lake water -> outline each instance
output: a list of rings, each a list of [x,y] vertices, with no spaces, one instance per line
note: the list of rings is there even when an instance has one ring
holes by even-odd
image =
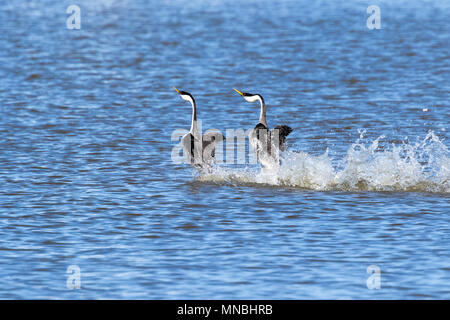
[[[77,0],[81,13],[81,30],[66,29],[67,8],[73,1],[3,1],[0,5],[0,299],[125,299],[391,299],[450,298],[450,154],[449,149],[450,33],[450,7],[448,1],[215,1],[105,1]],[[259,106],[245,102],[232,88],[263,95],[268,106],[268,126],[286,124],[293,128],[279,173],[263,174],[255,164],[219,164],[211,175],[198,175],[189,165],[173,163],[171,153],[177,142],[170,139],[175,129],[190,129],[191,106],[177,95],[172,86],[192,93],[196,99],[204,129],[253,128],[258,120]],[[367,29],[367,6],[375,4],[381,8],[381,29]],[[74,274],[68,273],[69,265],[80,271],[81,289],[70,289]],[[367,280],[380,279],[379,289],[368,289]],[[366,272],[370,265],[381,274]]]

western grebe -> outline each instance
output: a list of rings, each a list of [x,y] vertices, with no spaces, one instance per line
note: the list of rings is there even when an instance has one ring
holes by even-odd
[[[217,132],[207,132],[202,135],[199,132],[197,126],[197,109],[195,99],[190,93],[183,91],[179,91],[177,88],[173,87],[177,93],[179,93],[182,99],[190,102],[192,106],[192,118],[190,131],[182,137],[181,141],[184,155],[185,155],[190,163],[200,171],[211,171],[211,166],[215,158],[215,149],[217,144],[225,139],[221,133]]]
[[[285,125],[277,126],[271,131],[269,131],[266,119],[266,106],[263,97],[259,94],[253,94],[241,92],[237,89],[233,89],[238,93],[248,102],[253,102],[260,101],[260,114],[259,121],[250,135],[250,143],[255,151],[259,163],[265,168],[276,168],[279,164],[279,159],[278,154],[279,150],[284,151],[286,138],[293,130],[291,127]]]

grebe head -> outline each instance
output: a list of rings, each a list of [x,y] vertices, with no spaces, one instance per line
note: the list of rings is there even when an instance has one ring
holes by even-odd
[[[195,100],[193,96],[189,93],[185,91],[179,91],[177,88],[173,87],[177,93],[179,93],[181,98],[184,100],[191,102],[193,105],[195,102]]]

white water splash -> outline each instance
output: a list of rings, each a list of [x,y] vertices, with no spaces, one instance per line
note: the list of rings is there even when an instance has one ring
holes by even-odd
[[[234,185],[259,184],[302,188],[325,191],[331,190],[352,191],[409,191],[450,193],[450,159],[449,150],[433,132],[429,132],[423,140],[414,144],[404,143],[397,145],[393,144],[385,149],[379,148],[379,141],[385,137],[383,135],[367,145],[362,142],[364,133],[350,146],[340,166],[334,167],[327,150],[322,156],[314,156],[303,152],[287,151],[282,155],[282,163],[278,171],[261,171],[250,168],[236,169],[225,167],[215,167],[213,173],[199,176],[196,180],[220,183],[228,183]]]

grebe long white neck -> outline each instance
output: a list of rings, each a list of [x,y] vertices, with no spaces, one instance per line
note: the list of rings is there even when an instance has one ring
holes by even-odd
[[[263,124],[267,127],[266,116],[266,106],[264,100],[261,95],[256,95],[257,99],[259,100],[261,109],[260,108],[260,113],[259,122]]]
[[[181,98],[186,101],[190,101],[192,108],[192,118],[190,132],[192,134],[196,137],[199,137],[199,135],[197,127],[197,112],[195,99],[193,97],[190,93],[184,91],[180,91],[174,87],[173,87],[177,93],[179,93]]]
[[[188,97],[187,95],[186,100],[190,102],[192,106],[192,118],[190,132],[195,135],[199,134],[198,133],[197,126],[197,114],[196,103],[189,95]]]

